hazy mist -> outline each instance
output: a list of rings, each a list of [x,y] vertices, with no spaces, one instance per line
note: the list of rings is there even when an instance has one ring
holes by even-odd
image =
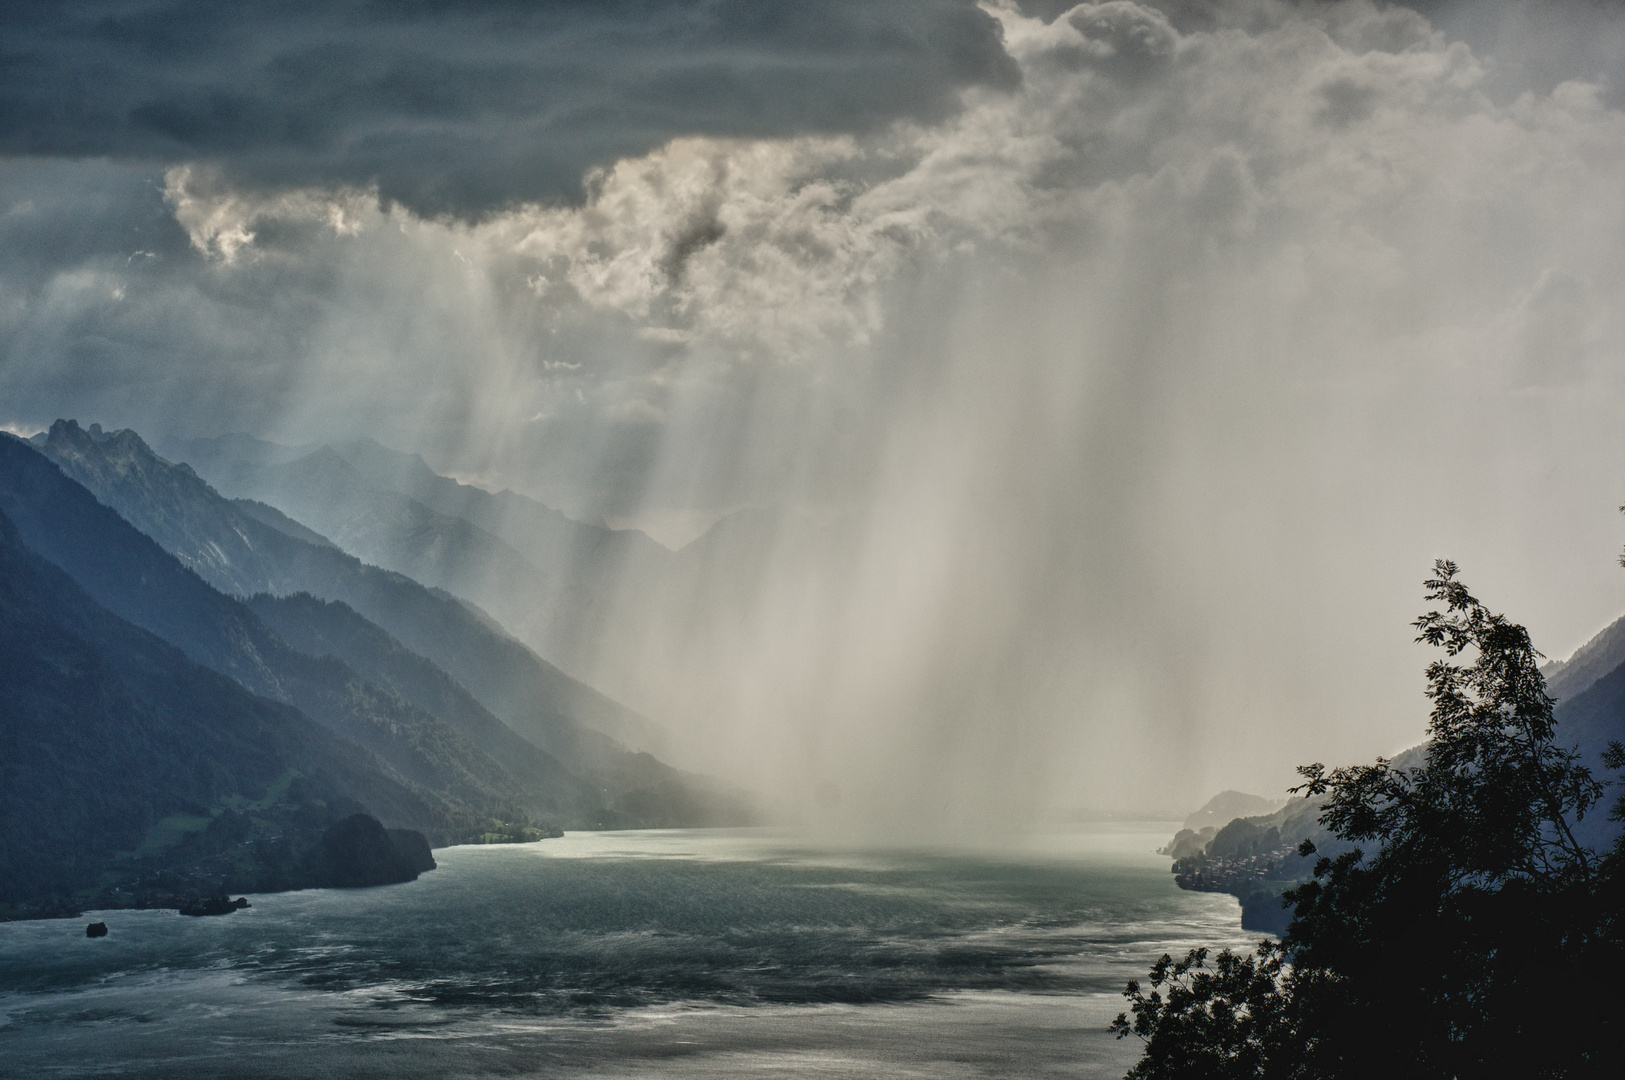
[[[155,4],[131,27],[36,12],[39,70],[88,70],[139,47],[149,66],[88,96],[12,67],[0,93],[0,425],[29,434],[63,415],[156,437],[244,432],[292,444],[371,436],[474,484],[519,490],[583,520],[642,527],[673,548],[742,509],[678,575],[628,574],[605,592],[588,634],[543,653],[671,730],[674,762],[739,781],[824,826],[872,836],[981,837],[1060,810],[1189,810],[1223,787],[1278,794],[1299,762],[1361,760],[1414,745],[1424,729],[1423,651],[1410,629],[1433,558],[1453,557],[1484,601],[1527,624],[1545,653],[1563,657],[1625,609],[1624,524],[1625,315],[1625,21],[1604,4],[1147,3],[1091,4],[559,5],[543,18],[480,3],[450,36],[429,12],[307,23],[298,5],[265,5],[249,40],[205,20],[192,30],[227,49],[181,49],[188,4]]]

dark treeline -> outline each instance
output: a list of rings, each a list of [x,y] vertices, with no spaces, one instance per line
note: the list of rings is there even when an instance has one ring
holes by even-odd
[[[1252,955],[1196,949],[1177,961],[1166,955],[1151,969],[1149,993],[1133,982],[1125,992],[1131,1008],[1111,1026],[1118,1037],[1139,1036],[1146,1046],[1130,1080],[1256,1078],[1615,1077],[1625,1004],[1617,974],[1625,949],[1625,838],[1598,854],[1575,837],[1575,825],[1601,808],[1604,786],[1556,737],[1553,705],[1526,629],[1486,609],[1456,578],[1457,566],[1441,560],[1427,585],[1429,601],[1444,606],[1415,620],[1420,640],[1445,651],[1426,671],[1432,710],[1425,763],[1406,769],[1388,761],[1328,771],[1319,763],[1299,770],[1306,780],[1296,791],[1325,805],[1319,821],[1344,849],[1334,858],[1318,857],[1311,879],[1285,894],[1293,915],[1280,942],[1264,941]],[[1625,769],[1625,748],[1615,741],[1603,759],[1608,769]],[[1611,816],[1625,820],[1625,797],[1620,797]]]

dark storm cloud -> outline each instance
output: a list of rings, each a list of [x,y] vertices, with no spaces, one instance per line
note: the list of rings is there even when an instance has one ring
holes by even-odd
[[[1509,100],[1528,89],[1543,94],[1567,79],[1598,81],[1611,108],[1625,103],[1625,5],[1616,0],[1411,0],[1392,4],[1379,0],[1246,0],[1224,3],[1213,0],[1140,0],[1143,6],[1158,9],[1181,34],[1226,29],[1254,33],[1289,14],[1320,19],[1333,9],[1392,8],[1415,10],[1449,38],[1466,42],[1478,55],[1490,58],[1485,88]],[[1016,0],[1022,13],[1051,22],[1077,9],[1079,0]],[[1366,42],[1366,48],[1404,48],[1407,42],[1383,42],[1380,37]],[[1338,104],[1330,103],[1328,119],[1338,120]],[[1403,22],[1393,20],[1389,25],[1403,28]]]
[[[972,84],[1012,85],[1019,79],[992,18],[966,1],[557,0],[542,3],[496,0],[403,3],[179,0],[87,3],[16,0],[6,6],[0,54],[0,154],[127,158],[158,164],[186,161],[216,163],[235,183],[270,187],[342,184],[377,187],[383,197],[423,214],[471,217],[517,202],[566,200],[579,194],[584,172],[684,134],[757,137],[807,133],[861,133],[902,118],[931,121],[954,110],[957,90]]]
[[[301,340],[336,287],[330,268],[266,259],[235,274],[212,273],[165,201],[163,176],[147,166],[103,160],[84,162],[38,159],[7,162],[0,170],[0,413],[0,422],[40,429],[59,414],[82,413],[156,429],[180,416],[232,415],[245,422],[276,408],[290,376],[287,357],[299,355]]]
[[[51,271],[110,254],[122,260],[187,254],[188,240],[163,198],[162,179],[151,170],[117,166],[107,162],[85,163],[38,160],[7,163],[0,176],[0,280],[15,288],[42,270]]]
[[[855,808],[911,802],[935,829],[965,837],[997,820],[1000,787],[1098,800],[1289,783],[1297,760],[1361,760],[1404,747],[1420,730],[1410,582],[1441,552],[1477,568],[1555,656],[1618,615],[1618,437],[1625,335],[1625,119],[1591,82],[1625,51],[1609,8],[1562,0],[1546,25],[1534,0],[1434,6],[1446,29],[1379,0],[1054,4],[1042,23],[990,4],[1004,37],[958,0],[528,7],[186,6],[175,0],[130,0],[97,8],[0,5],[0,428],[32,433],[61,415],[163,438],[245,431],[290,444],[371,435],[461,475],[623,522],[692,530],[734,506],[789,506],[854,532],[803,557],[793,531],[752,595],[702,639],[684,609],[661,648],[611,641],[585,675],[685,732],[707,769],[794,791],[816,763]],[[609,165],[578,203],[492,210],[514,199],[569,200],[591,165]],[[669,136],[863,131],[861,138],[677,139]],[[372,184],[437,221],[335,187]]]

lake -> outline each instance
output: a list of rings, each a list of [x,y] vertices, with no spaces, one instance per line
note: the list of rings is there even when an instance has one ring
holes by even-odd
[[[1119,991],[1165,951],[1250,944],[1233,897],[1178,891],[1159,847],[1178,823],[1086,824],[1045,832],[987,852],[839,849],[777,830],[691,830],[573,834],[535,844],[437,849],[438,869],[409,884],[362,890],[314,890],[251,897],[253,908],[218,918],[188,918],[164,911],[87,913],[83,919],[0,923],[0,1074],[35,1077],[773,1077],[1119,1077],[1138,1054],[1137,1040],[1114,1041],[1104,1028],[1124,1004]],[[101,919],[111,928],[106,939],[85,938],[85,923]]]

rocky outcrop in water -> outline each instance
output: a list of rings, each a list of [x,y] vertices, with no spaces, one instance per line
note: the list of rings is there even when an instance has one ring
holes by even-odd
[[[361,887],[414,881],[421,871],[436,867],[428,843],[421,833],[409,830],[386,830],[376,818],[360,813],[347,817],[327,828],[309,859],[306,869],[312,884],[329,887]]]

